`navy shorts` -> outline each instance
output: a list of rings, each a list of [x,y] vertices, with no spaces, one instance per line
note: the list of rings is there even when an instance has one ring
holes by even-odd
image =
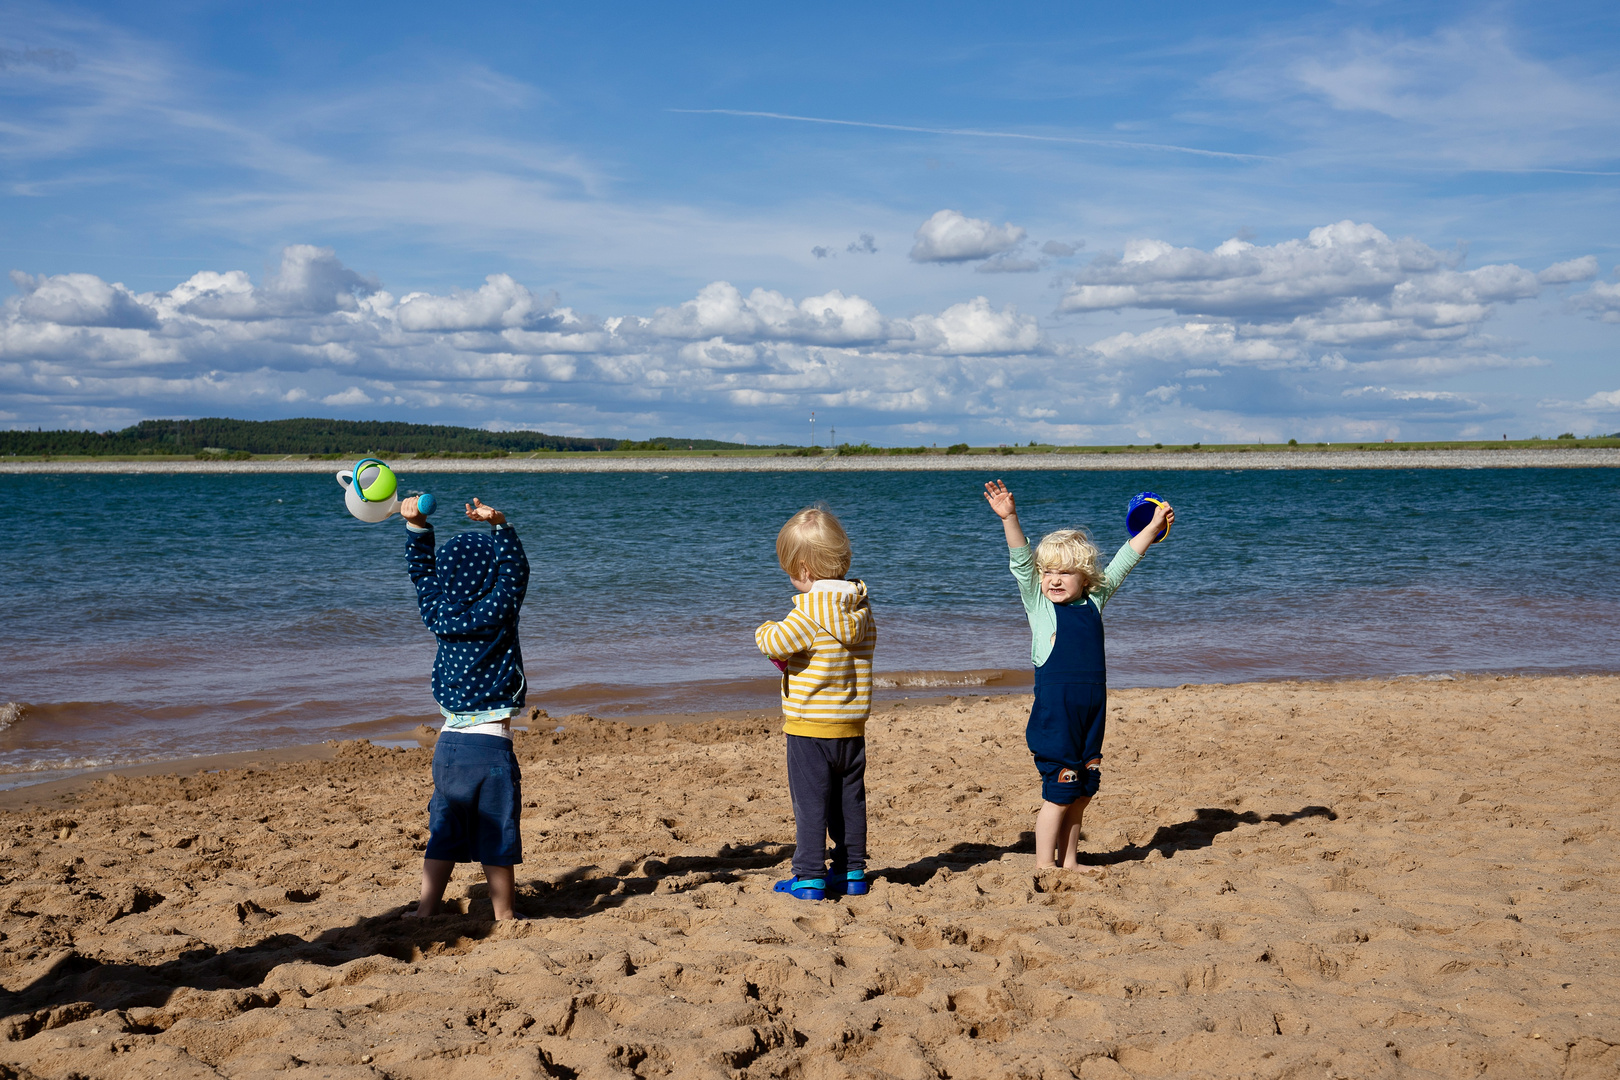
[[[522,862],[520,829],[521,797],[521,774],[511,741],[497,736],[442,731],[435,745],[432,766],[434,792],[429,807],[430,835],[425,858],[455,862],[474,862],[496,866],[511,866]]]
[[[1099,682],[1037,684],[1025,740],[1042,778],[1042,798],[1049,803],[1067,805],[1081,798],[1094,796],[1099,790],[1101,777],[1100,766],[1087,764],[1101,758],[1106,726],[1106,687]]]

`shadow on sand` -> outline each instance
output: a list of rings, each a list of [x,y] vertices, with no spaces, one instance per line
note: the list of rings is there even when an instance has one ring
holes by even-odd
[[[1108,866],[1144,860],[1156,849],[1169,859],[1179,852],[1211,847],[1216,836],[1245,825],[1273,822],[1286,826],[1302,819],[1317,818],[1336,820],[1337,814],[1326,806],[1310,805],[1289,813],[1278,813],[1262,816],[1252,811],[1240,813],[1222,808],[1198,808],[1192,819],[1159,827],[1150,839],[1140,844],[1131,844],[1113,851],[1080,854],[1081,864],[1093,866]],[[906,865],[873,871],[871,876],[906,885],[920,885],[930,880],[942,869],[960,871],[976,865],[998,861],[1005,855],[1014,853],[1033,855],[1035,851],[1035,835],[1024,831],[1014,845],[959,843],[937,855],[929,856]]]

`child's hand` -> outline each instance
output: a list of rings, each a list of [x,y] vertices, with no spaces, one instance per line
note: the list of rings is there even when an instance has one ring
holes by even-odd
[[[1004,521],[1016,516],[1015,501],[1014,496],[1001,480],[986,482],[984,494],[992,510]]]
[[[1173,524],[1175,512],[1171,506],[1162,502],[1157,505],[1152,522],[1130,539],[1129,545],[1139,556],[1143,556],[1151,545],[1156,543],[1161,531]]]
[[[418,511],[418,498],[413,496],[402,501],[398,511],[408,524],[421,528],[430,527],[427,517]]]
[[[481,503],[476,497],[471,503],[465,505],[465,514],[468,519],[475,522],[485,522],[497,525],[505,524],[506,520],[501,512]]]

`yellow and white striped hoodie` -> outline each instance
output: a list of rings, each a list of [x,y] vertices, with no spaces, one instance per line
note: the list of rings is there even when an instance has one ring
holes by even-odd
[[[876,629],[863,582],[828,579],[815,582],[810,591],[794,597],[792,612],[782,622],[767,621],[756,629],[756,643],[764,655],[787,664],[780,685],[786,734],[819,738],[862,737],[871,704],[872,666]]]

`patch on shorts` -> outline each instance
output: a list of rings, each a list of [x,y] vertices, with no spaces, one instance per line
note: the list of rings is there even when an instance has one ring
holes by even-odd
[[[1059,771],[1056,779],[1058,783],[1072,783],[1080,780],[1080,775],[1076,770],[1069,768],[1064,768]]]

